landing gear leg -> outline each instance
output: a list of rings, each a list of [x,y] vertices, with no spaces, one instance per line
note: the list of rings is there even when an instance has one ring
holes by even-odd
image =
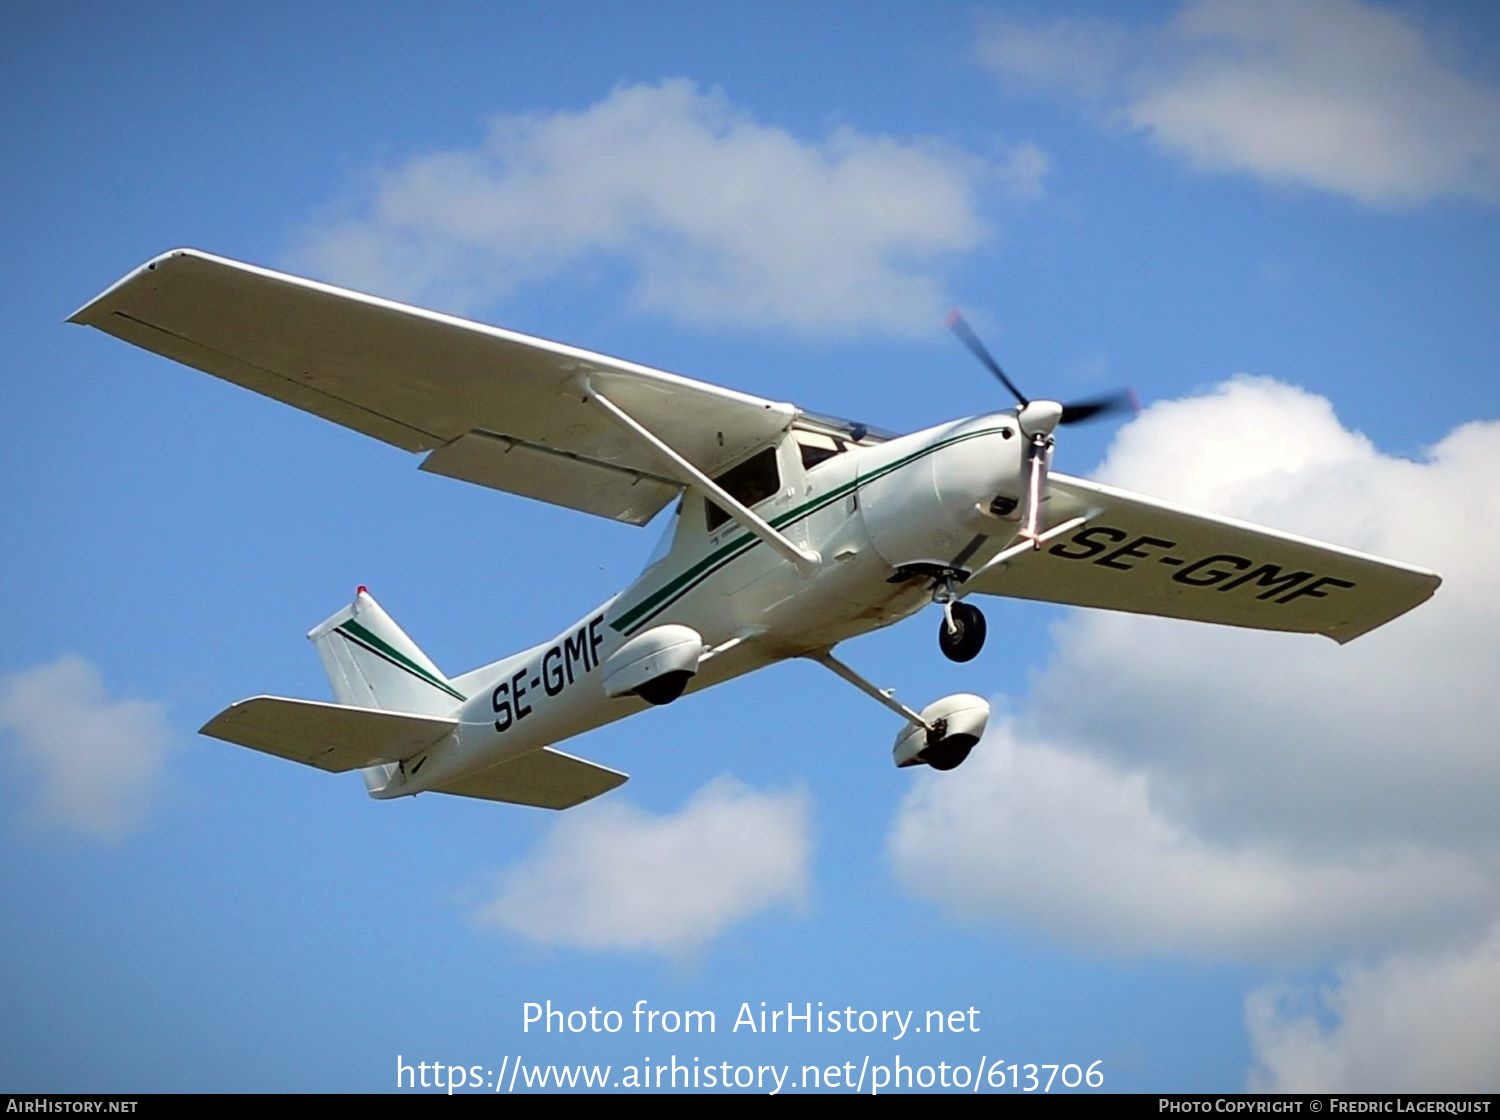
[[[939,699],[919,713],[896,700],[892,690],[879,688],[831,654],[831,649],[803,655],[821,664],[906,720],[906,729],[898,736],[893,753],[896,766],[903,767],[926,764],[943,771],[954,769],[965,760],[984,732],[989,713],[989,705],[982,697],[966,694],[959,694]]]
[[[879,703],[901,716],[909,723],[921,728],[930,734],[935,731],[935,724],[924,719],[922,715],[895,699],[893,689],[881,689],[833,655],[830,648],[820,652],[804,655],[827,668]]]

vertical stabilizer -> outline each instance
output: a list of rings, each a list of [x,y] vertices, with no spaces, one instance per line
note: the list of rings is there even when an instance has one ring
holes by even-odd
[[[339,704],[425,715],[449,716],[466,699],[377,603],[364,587],[358,589],[354,601],[307,634],[316,646]]]

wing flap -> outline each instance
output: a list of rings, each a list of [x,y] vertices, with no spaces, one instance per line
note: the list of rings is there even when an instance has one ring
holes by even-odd
[[[541,748],[432,791],[473,798],[554,809],[566,809],[610,791],[628,781],[628,775],[550,748]]]
[[[433,451],[479,430],[638,475],[662,475],[658,454],[577,393],[575,380],[584,374],[607,396],[711,476],[776,437],[796,415],[792,405],[765,400],[593,352],[408,306],[182,248],[149,261],[69,318],[410,451]],[[677,488],[634,489],[618,510],[594,493],[580,498],[575,476],[554,461],[555,482],[515,492],[639,524],[672,498]],[[507,490],[514,477],[504,472],[457,476]],[[659,504],[646,511],[646,495]]]
[[[605,516],[643,526],[682,489],[681,484],[671,480],[482,431],[474,431],[430,453],[419,466],[421,470]]]
[[[457,720],[278,697],[260,696],[235,703],[208,721],[200,730],[202,734],[335,773],[362,768],[377,762],[404,760],[439,741],[458,725]]]
[[[1426,602],[1442,581],[1437,573],[1250,524],[1195,511],[1065,475],[1052,474],[1044,522],[1057,525],[1073,516],[1090,515],[1088,525],[980,576],[971,589],[983,593],[1259,629],[1323,634],[1343,644]]]

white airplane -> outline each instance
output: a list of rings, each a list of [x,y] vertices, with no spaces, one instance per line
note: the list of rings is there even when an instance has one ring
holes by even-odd
[[[568,808],[620,786],[628,776],[554,749],[556,742],[789,657],[812,659],[897,714],[904,724],[893,749],[896,766],[958,767],[984,733],[990,707],[980,695],[953,694],[915,711],[833,655],[837,644],[939,604],[941,650],[955,662],[973,659],[985,640],[985,617],[966,599],[978,593],[1353,640],[1427,600],[1441,583],[1438,574],[1048,471],[1057,426],[1119,409],[1120,396],[1067,405],[1024,397],[960,318],[951,325],[1017,399],[1018,406],[899,436],[554,342],[451,317],[183,248],[149,260],[69,318],[424,457],[420,469],[641,526],[675,501],[664,536],[636,581],[549,640],[459,676],[447,677],[365,591],[310,632],[338,703],[260,696],[231,705],[201,728],[204,734],[333,772],[361,769],[370,796],[385,800],[429,791],[550,808]]]

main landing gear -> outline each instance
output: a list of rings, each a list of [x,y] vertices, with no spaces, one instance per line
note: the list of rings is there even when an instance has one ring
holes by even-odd
[[[989,715],[989,704],[981,697],[970,694],[957,694],[945,697],[929,705],[919,713],[895,700],[892,690],[879,688],[834,656],[830,649],[806,655],[908,721],[893,748],[894,761],[898,768],[924,764],[943,771],[955,769],[964,762],[983,734]]]

